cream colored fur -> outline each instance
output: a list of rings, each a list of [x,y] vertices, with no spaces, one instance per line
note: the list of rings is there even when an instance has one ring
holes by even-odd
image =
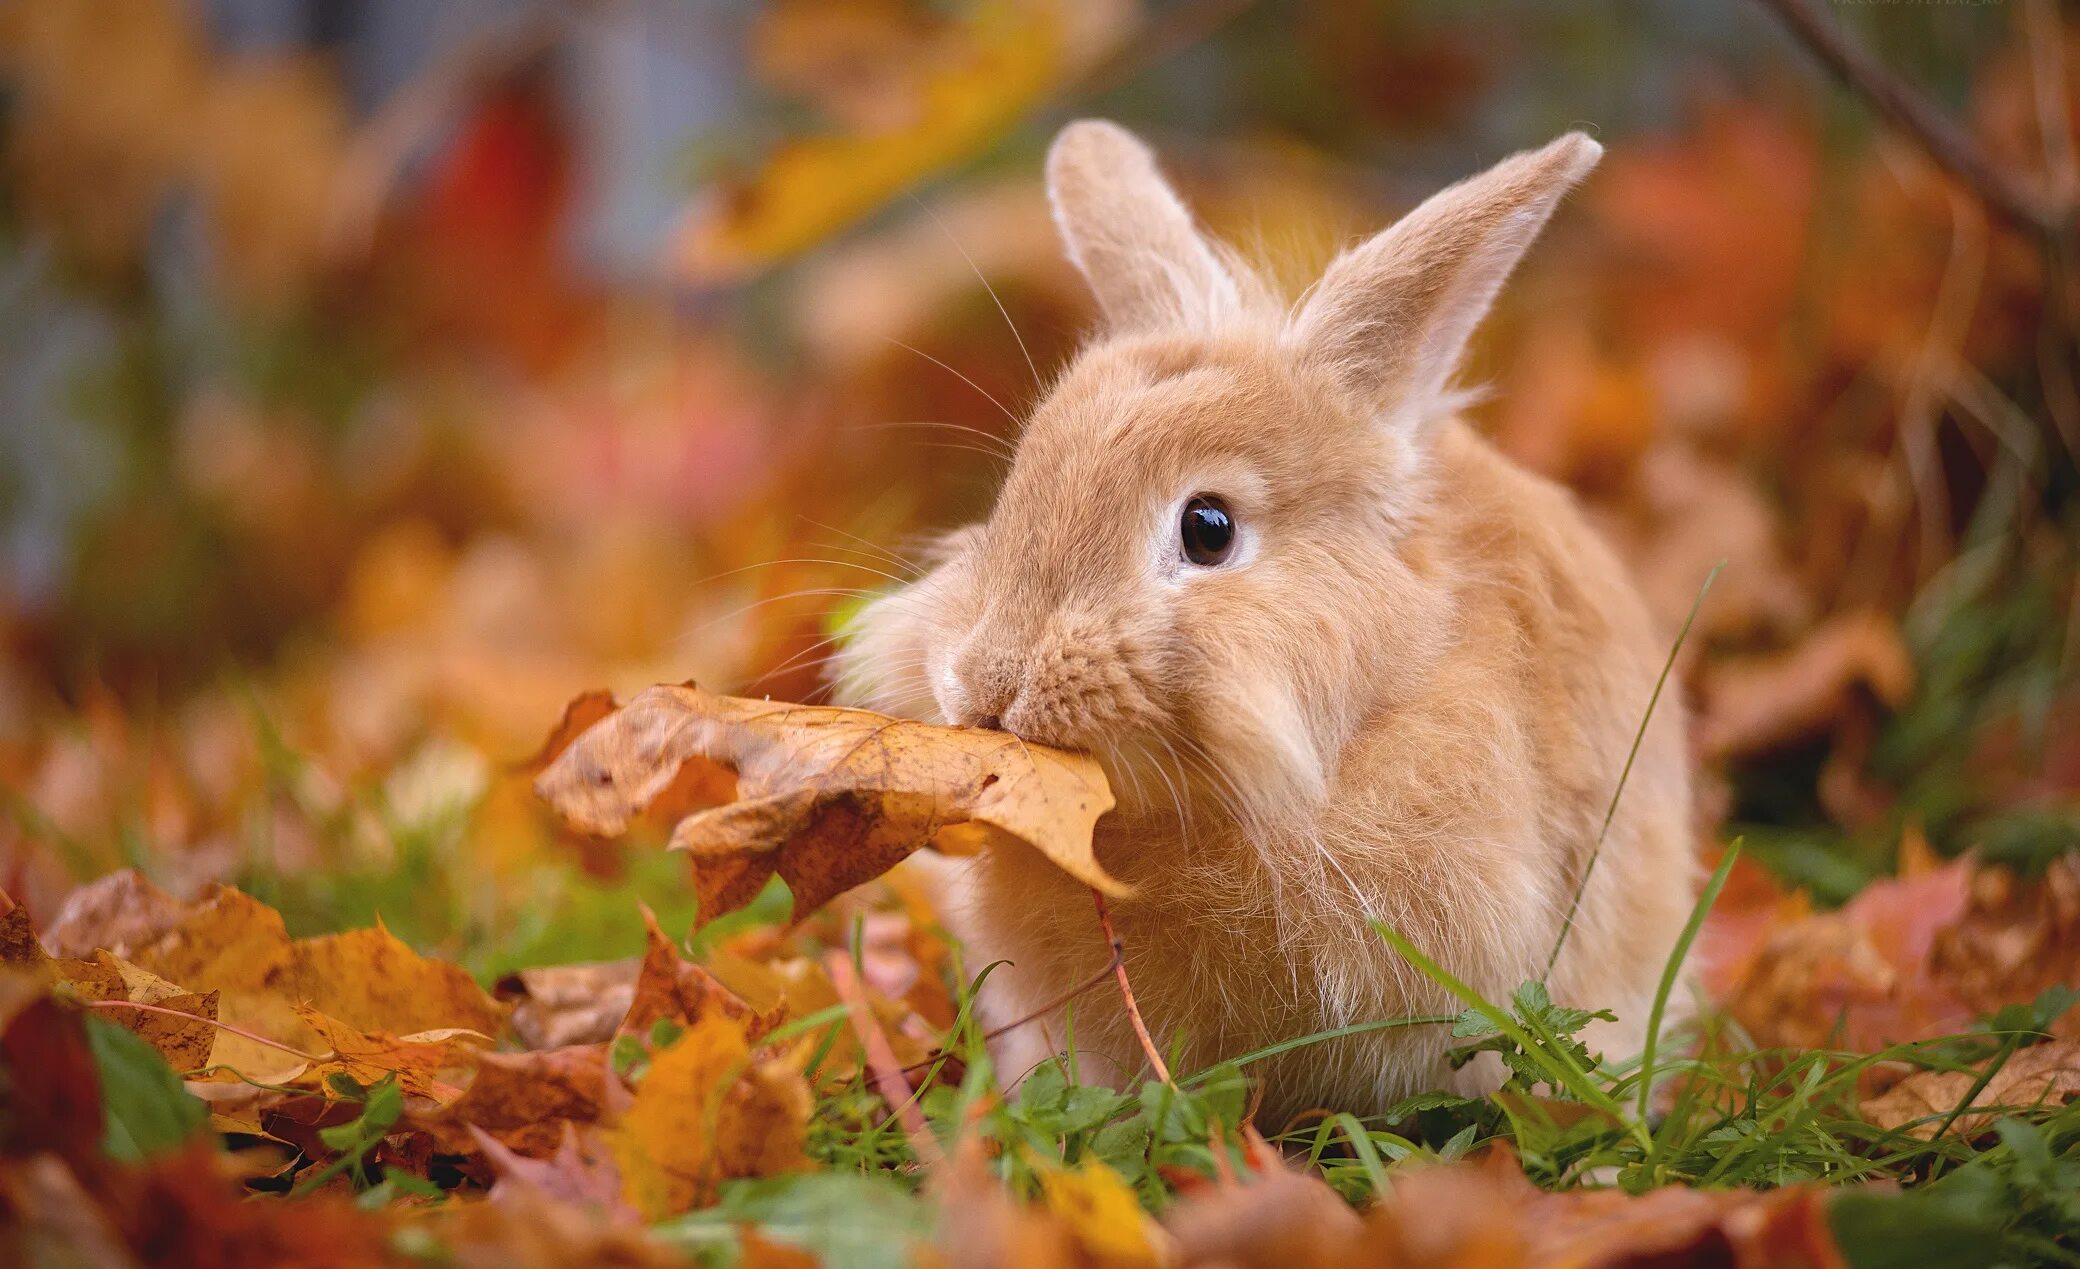
[[[1100,859],[1138,891],[1114,908],[1137,998],[1160,1043],[1181,1039],[1186,1068],[1342,1024],[1459,1009],[1371,932],[1376,915],[1495,1000],[1544,970],[1668,647],[1619,564],[1561,489],[1516,467],[1455,418],[1450,382],[1470,332],[1561,196],[1592,167],[1601,150],[1577,133],[1453,187],[1339,259],[1293,312],[1201,237],[1141,143],[1111,124],[1084,121],[1063,131],[1047,164],[1058,222],[1108,321],[1034,410],[991,518],[948,537],[930,573],[865,609],[837,669],[843,699],[893,713],[968,725],[993,715],[1019,736],[1100,753],[1122,802],[1098,827]],[[1655,980],[1693,899],[1693,861],[1682,713],[1672,694],[1660,701],[1550,987],[1559,1001],[1616,1009],[1622,1021],[1591,1038],[1617,1057],[1636,1051]],[[964,865],[950,887],[949,915],[975,966],[1007,959],[983,992],[992,1022],[1021,1016],[1090,977],[1108,957],[1088,892],[1032,853],[1013,848]],[[1478,1085],[1493,1071],[1448,1069],[1446,1029],[1427,1026],[1316,1045],[1260,1067],[1267,1124],[1314,1105],[1372,1112],[1419,1088]],[[1075,1002],[1073,1031],[1085,1073],[1127,1079],[1143,1064],[1115,993],[1102,989]],[[1241,526],[1234,558],[1209,570],[1182,559],[1176,525],[1185,500],[1208,492],[1226,499]],[[1014,1079],[1067,1037],[1061,1012],[1000,1042],[999,1061]]]

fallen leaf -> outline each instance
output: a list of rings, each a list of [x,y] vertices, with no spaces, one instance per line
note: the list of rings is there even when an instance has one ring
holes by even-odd
[[[662,932],[652,911],[646,905],[642,908],[647,944],[629,1009],[618,1029],[622,1034],[645,1034],[658,1020],[669,1020],[688,1027],[706,1016],[717,1015],[744,1023],[747,1035],[754,1040],[768,1031],[777,1019],[763,1017],[711,974],[681,956],[675,943]]]
[[[1221,1185],[1180,1203],[1165,1217],[1165,1225],[1176,1244],[1179,1260],[1186,1264],[1216,1264],[1234,1269],[1290,1269],[1338,1263],[1346,1259],[1363,1232],[1363,1221],[1318,1175],[1294,1171],[1275,1158],[1267,1171],[1241,1185]]]
[[[493,994],[511,1008],[510,1027],[527,1049],[545,1049],[604,1042],[611,1039],[629,1011],[641,962],[632,958],[626,960],[528,968],[506,975],[496,986]]]
[[[1698,730],[1699,744],[1707,756],[1720,757],[1765,751],[1821,732],[1842,714],[1853,693],[1866,690],[1883,705],[1896,706],[1904,700],[1916,681],[1912,660],[1891,618],[1874,612],[1831,617],[1782,654],[1714,664],[1706,678]]]
[[[407,1107],[406,1118],[413,1126],[430,1132],[442,1150],[462,1155],[474,1152],[477,1129],[525,1157],[548,1158],[560,1147],[566,1123],[595,1124],[619,1112],[628,1094],[610,1070],[604,1043],[521,1053],[486,1053],[479,1058],[475,1074],[459,1098],[447,1106],[429,1111]]]
[[[808,1167],[803,1151],[813,1099],[799,1072],[780,1060],[756,1060],[742,1020],[714,1014],[698,1021],[653,1057],[629,1108],[609,1135],[630,1204],[653,1221],[676,1215],[711,1197],[724,1178],[774,1175]]]
[[[1168,1235],[1145,1214],[1133,1190],[1118,1173],[1097,1160],[1087,1160],[1080,1168],[1042,1171],[1039,1175],[1042,1199],[1047,1209],[1063,1223],[1088,1263],[1100,1269],[1148,1269],[1169,1263],[1173,1256]]]
[[[2080,960],[2080,855],[2066,854],[2050,863],[2041,878],[2028,882],[2005,868],[1982,869],[1973,876],[1964,915],[1937,934],[1932,951],[1932,971],[1975,1011],[1990,1015],[2007,1005],[2029,1001],[2053,985],[2074,985]],[[2052,1024],[2054,1035],[2080,1040],[2080,1010],[2072,1010]]]
[[[1971,1101],[1970,1107],[2027,1107],[2064,1104],[2080,1096],[2080,1041],[2055,1040],[2015,1050]],[[1923,1070],[1907,1077],[1881,1095],[1864,1101],[1859,1112],[1871,1123],[1884,1129],[1901,1129],[1924,1140],[1933,1138],[1944,1117],[1959,1108],[1980,1077],[1980,1072]],[[1968,1139],[1986,1129],[1997,1116],[1997,1112],[1972,1110],[1958,1115],[1949,1130]]]
[[[297,1010],[305,1005],[362,1032],[401,1035],[455,1028],[496,1036],[503,1027],[505,1010],[457,966],[422,956],[381,926],[303,940],[290,940],[280,914],[239,891],[220,885],[189,905],[176,922],[133,953],[139,966],[189,990],[218,992],[222,1021],[305,1053],[324,1042]],[[230,1031],[217,1033],[209,1062],[277,1083],[302,1058]]]
[[[1841,910],[1807,914],[1769,929],[1723,1003],[1760,1046],[1843,1047],[1871,1053],[1893,1043],[1934,1037],[1967,1028],[1974,1015],[1930,969],[1930,955],[1939,933],[1963,913],[1971,872],[1969,862],[1960,859],[1912,877],[1881,879],[1870,884]]]
[[[157,1006],[153,1009],[105,1009],[102,1016],[151,1043],[175,1071],[195,1070],[207,1066],[216,1035],[217,992],[192,993],[102,949],[85,958],[50,956],[36,936],[25,909],[18,907],[0,916],[0,964],[32,974],[41,982],[61,984],[76,996],[89,1001],[116,1001]]]
[[[558,1201],[594,1205],[618,1221],[638,1222],[638,1214],[624,1203],[622,1181],[610,1150],[595,1132],[582,1139],[574,1122],[563,1121],[563,1135],[555,1152],[542,1160],[518,1154],[481,1129],[470,1129],[478,1147],[499,1178],[493,1196],[503,1193],[498,1187],[507,1187]]]
[[[199,908],[210,902],[186,903],[168,894],[132,868],[104,876],[71,892],[44,935],[54,955],[82,957],[104,948],[136,961],[139,953],[196,916]]]
[[[690,763],[721,763],[735,770],[740,800],[683,818],[673,832],[672,846],[693,854],[702,918],[710,920],[747,904],[776,872],[790,886],[798,913],[813,910],[843,891],[879,875],[926,844],[963,854],[1008,839],[1030,844],[1079,880],[1117,895],[1126,889],[1100,867],[1091,848],[1092,829],[1114,802],[1096,760],[1027,742],[1007,733],[942,727],[853,710],[716,696],[686,685],[652,687],[578,738],[536,782],[537,792],[581,831],[616,834]]]
[[[405,1092],[442,1101],[454,1101],[462,1090],[442,1083],[437,1076],[474,1065],[476,1057],[495,1042],[491,1036],[464,1028],[445,1028],[399,1036],[384,1031],[366,1032],[310,1007],[297,1004],[294,1012],[331,1048],[334,1059],[314,1067],[298,1078],[301,1084],[317,1083],[334,1072],[345,1073],[366,1086],[394,1073]]]

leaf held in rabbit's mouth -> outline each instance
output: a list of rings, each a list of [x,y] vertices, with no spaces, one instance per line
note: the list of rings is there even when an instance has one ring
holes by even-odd
[[[964,855],[1008,840],[1028,844],[1078,880],[1117,896],[1129,891],[1097,862],[1091,844],[1096,821],[1116,804],[1097,759],[1026,741],[1004,732],[956,728],[896,719],[868,711],[719,696],[689,684],[649,688],[571,738],[536,780],[535,789],[568,823],[585,832],[616,835],[653,802],[680,813],[670,844],[692,854],[702,915],[705,921],[745,906],[776,873],[787,883],[801,914],[880,874],[923,847]]]

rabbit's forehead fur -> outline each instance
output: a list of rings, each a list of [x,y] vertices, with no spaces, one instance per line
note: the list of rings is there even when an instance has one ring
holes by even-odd
[[[1152,335],[1107,340],[1082,353],[1032,416],[982,541],[993,571],[1009,579],[1043,582],[1061,599],[1080,589],[1111,591],[1128,578],[1144,574],[1151,555],[1166,559],[1176,553],[1174,514],[1191,495],[1217,495],[1229,503],[1251,537],[1271,518],[1284,523],[1342,514],[1381,491],[1382,462],[1390,452],[1379,432],[1352,415],[1268,342],[1246,335],[1226,339]]]

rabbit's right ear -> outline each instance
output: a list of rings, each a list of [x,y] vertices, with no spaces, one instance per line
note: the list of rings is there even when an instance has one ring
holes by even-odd
[[[1193,224],[1188,211],[1160,173],[1150,150],[1127,130],[1104,120],[1084,120],[1068,124],[1055,139],[1047,159],[1047,185],[1054,216],[1071,260],[1086,278],[1109,325],[1122,331],[1180,324],[1201,329],[1240,309],[1239,292],[1234,279]]]

